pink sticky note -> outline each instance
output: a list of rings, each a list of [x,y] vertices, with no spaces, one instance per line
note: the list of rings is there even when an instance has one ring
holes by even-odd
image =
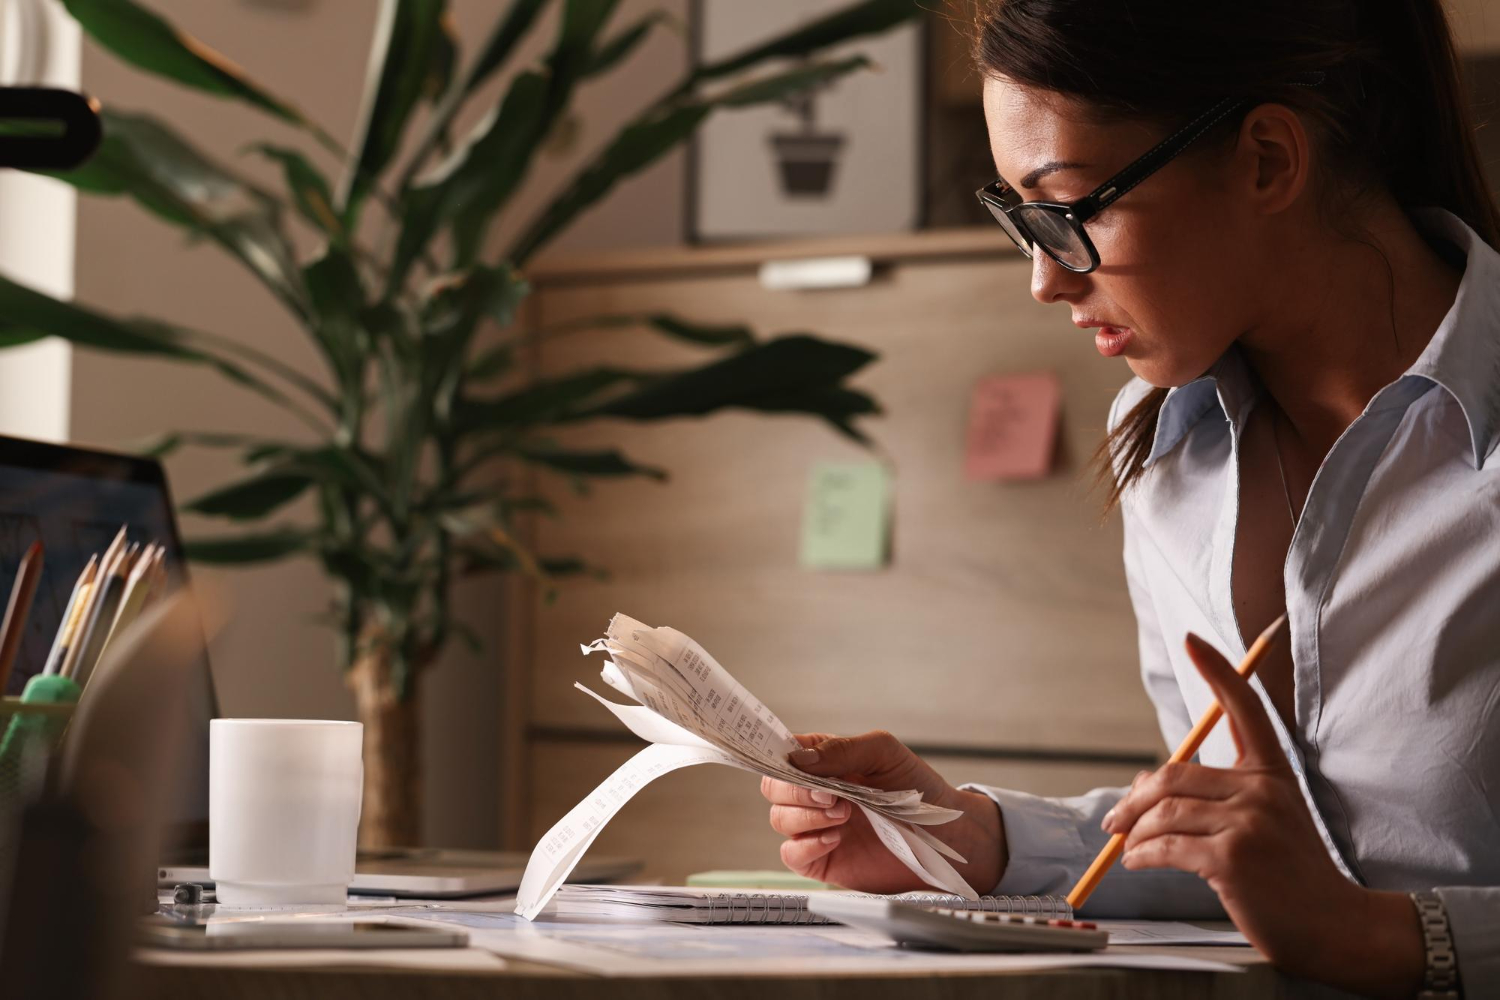
[[[966,450],[965,475],[969,481],[985,481],[1040,478],[1048,474],[1052,465],[1062,390],[1055,374],[1050,371],[985,377],[976,384],[972,398]]]

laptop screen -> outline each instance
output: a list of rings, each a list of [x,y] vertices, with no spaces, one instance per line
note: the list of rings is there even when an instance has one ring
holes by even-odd
[[[162,467],[154,460],[0,437],[0,601],[9,596],[21,557],[34,541],[44,545],[44,568],[5,694],[19,695],[30,677],[42,670],[76,582],[90,556],[103,553],[123,525],[131,542],[164,544],[169,581],[174,588],[187,579],[181,545]],[[201,649],[196,689],[190,692],[190,759],[183,763],[183,785],[168,815],[167,843],[174,847],[198,848],[207,845],[208,793],[208,721],[217,713],[206,649]]]

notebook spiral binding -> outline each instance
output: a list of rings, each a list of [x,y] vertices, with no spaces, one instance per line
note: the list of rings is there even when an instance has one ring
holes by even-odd
[[[765,924],[784,925],[836,923],[813,913],[806,905],[807,897],[743,892],[739,893],[720,893],[707,898],[707,922],[714,924]],[[942,893],[907,893],[900,896],[900,900],[918,905],[1062,918],[1072,917],[1072,909],[1062,897],[1029,895],[985,896],[975,901],[967,901]]]

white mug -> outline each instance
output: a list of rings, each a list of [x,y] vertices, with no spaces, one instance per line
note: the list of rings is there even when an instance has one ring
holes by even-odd
[[[214,719],[210,726],[210,875],[215,882],[218,902],[228,905],[343,904],[354,873],[357,831],[362,799],[362,725],[358,722],[266,719]]]

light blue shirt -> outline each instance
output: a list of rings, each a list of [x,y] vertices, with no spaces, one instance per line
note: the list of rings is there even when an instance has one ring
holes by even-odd
[[[1257,678],[1253,679],[1333,860],[1356,883],[1383,891],[1436,888],[1448,911],[1467,998],[1500,996],[1500,478],[1500,256],[1452,213],[1430,207],[1413,213],[1414,223],[1465,272],[1455,300],[1416,364],[1375,396],[1328,453],[1314,479],[1285,561],[1284,578],[1294,671],[1295,727],[1285,727]],[[1167,745],[1175,748],[1213,698],[1182,646],[1188,630],[1213,641],[1233,663],[1247,651],[1231,601],[1231,564],[1238,512],[1238,444],[1259,394],[1256,380],[1233,347],[1206,375],[1168,392],[1147,462],[1149,470],[1123,498],[1125,569],[1138,626],[1141,672]],[[1127,789],[1099,789],[1075,798],[1052,799],[969,785],[992,796],[1001,808],[1010,856],[998,893],[1067,893],[1107,840],[1099,820]],[[1096,916],[1223,917],[1216,897],[1196,875],[1172,871],[1129,871],[1117,866],[1103,880],[1083,911]],[[1228,725],[1220,724],[1201,747],[1200,763],[1231,768],[1236,756]],[[1110,427],[1149,389],[1133,379],[1114,401]]]

